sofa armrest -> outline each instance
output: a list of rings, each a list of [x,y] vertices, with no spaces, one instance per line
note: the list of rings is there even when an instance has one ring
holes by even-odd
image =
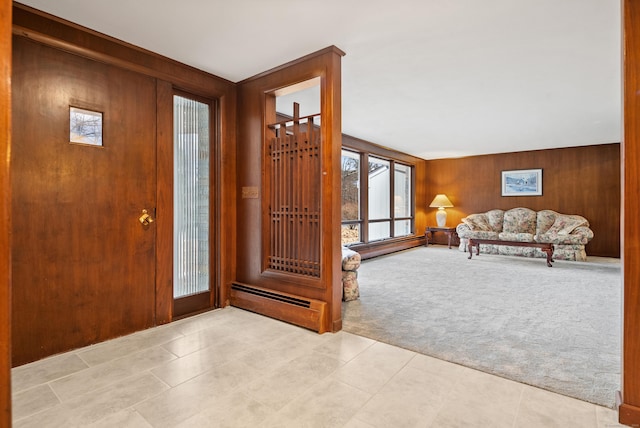
[[[361,255],[355,251],[344,247],[342,247],[342,271],[353,271],[357,270],[360,266],[361,262]]]
[[[586,226],[579,226],[570,233],[566,234],[548,233],[538,234],[533,238],[538,242],[546,242],[561,245],[585,245],[593,238],[594,234],[590,228]]]
[[[466,238],[468,234],[471,230],[469,226],[465,223],[461,223],[457,225],[456,230],[457,233],[459,238]]]
[[[580,226],[576,228],[571,232],[571,235],[580,235],[587,240],[587,242],[591,240],[594,236],[593,232],[589,227],[585,226]]]

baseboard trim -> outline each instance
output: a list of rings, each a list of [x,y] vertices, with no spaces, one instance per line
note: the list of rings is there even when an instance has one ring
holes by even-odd
[[[351,245],[349,248],[357,252],[361,255],[362,260],[389,254],[415,247],[424,246],[425,239],[423,235],[419,237],[413,237],[409,239],[405,239],[382,241],[370,244]]]
[[[618,419],[619,423],[633,427],[640,427],[640,407],[624,403],[620,392],[617,393],[618,415]]]
[[[331,326],[324,325],[328,315],[328,307],[325,302],[258,286],[240,283],[235,281],[231,283],[230,297],[231,305],[303,327],[322,333],[326,332],[326,328]]]

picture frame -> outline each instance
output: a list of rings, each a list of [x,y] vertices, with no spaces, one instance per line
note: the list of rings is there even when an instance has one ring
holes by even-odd
[[[103,113],[98,111],[91,110],[70,106],[69,109],[69,138],[71,143],[81,144],[95,146],[103,146]]]
[[[526,170],[518,170],[502,171],[502,196],[538,196],[542,195],[542,169],[528,169]]]

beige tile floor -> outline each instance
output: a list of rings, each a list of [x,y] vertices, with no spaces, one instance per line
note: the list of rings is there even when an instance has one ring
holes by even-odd
[[[549,427],[610,428],[619,426],[614,411],[344,332],[322,335],[235,308],[225,308],[99,344],[52,357],[12,370],[14,427],[341,427],[354,428],[377,427]]]

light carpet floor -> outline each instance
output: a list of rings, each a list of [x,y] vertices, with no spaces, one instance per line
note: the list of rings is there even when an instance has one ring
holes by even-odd
[[[417,248],[364,261],[359,269],[360,299],[343,303],[343,330],[445,360],[604,406],[614,407],[616,391],[620,390],[621,320],[621,265],[618,259],[591,258],[586,262],[556,261],[550,269],[542,259],[481,254],[468,261],[467,254],[443,245]]]

